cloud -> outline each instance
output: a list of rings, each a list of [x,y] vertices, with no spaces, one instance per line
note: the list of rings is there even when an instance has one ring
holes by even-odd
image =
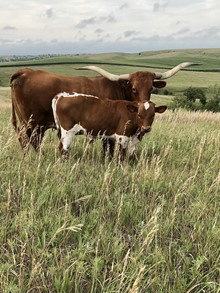
[[[124,34],[125,37],[129,37],[135,35],[139,34],[138,33],[137,31],[131,30],[127,30],[129,31],[125,31]]]
[[[183,28],[179,30],[171,35],[169,36],[172,37],[176,37],[174,36],[180,37],[178,36],[184,35],[188,33],[190,33],[190,29],[186,27],[184,28]]]
[[[204,30],[200,30],[195,32],[194,35],[196,37],[205,38],[203,39],[212,38],[219,38],[220,36],[220,28],[218,27],[212,27],[208,28]]]
[[[84,19],[79,22],[76,26],[76,28],[84,28],[89,25],[95,24],[97,22],[96,19],[98,18],[94,17],[89,18],[85,19]]]
[[[116,22],[116,20],[114,16],[112,15],[107,15],[109,16],[97,17],[92,17],[85,19],[82,20],[74,27],[78,28],[83,29],[81,28],[86,28],[88,26],[96,24],[100,24],[102,22],[111,23]]]
[[[104,30],[99,28],[95,30],[95,33],[100,34],[103,32],[103,31]]]
[[[119,8],[119,10],[124,10],[128,8],[129,8],[129,7],[128,3],[126,3],[122,4]]]
[[[9,26],[4,26],[3,29],[5,31],[13,30],[17,30],[17,28],[13,26],[11,26],[7,25]]]
[[[168,3],[166,2],[162,4],[158,3],[155,3],[153,6],[153,12],[157,12],[162,11],[168,6]]]
[[[9,39],[0,39],[0,43],[1,45],[5,45],[6,43],[6,45],[14,43],[13,42],[13,40]]]
[[[54,8],[50,8],[46,10],[46,15],[48,18],[52,18],[54,16],[53,9]]]

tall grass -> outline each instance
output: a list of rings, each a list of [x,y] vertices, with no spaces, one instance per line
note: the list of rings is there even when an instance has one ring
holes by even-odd
[[[219,168],[220,156],[220,114],[202,113],[191,113],[183,111],[167,112],[156,117],[152,132],[144,138],[138,147],[137,153],[139,160],[135,163],[126,162],[122,167],[116,160],[103,159],[100,140],[87,147],[85,138],[77,137],[72,146],[70,159],[65,163],[61,161],[57,150],[58,142],[55,132],[49,131],[46,135],[41,152],[36,153],[32,150],[24,157],[11,126],[8,112],[0,118],[0,197],[1,219],[0,242],[1,247],[0,264],[0,292],[60,292],[76,292],[80,293],[111,292],[123,293],[150,292],[188,292],[220,292],[220,239],[219,218],[220,172]]]

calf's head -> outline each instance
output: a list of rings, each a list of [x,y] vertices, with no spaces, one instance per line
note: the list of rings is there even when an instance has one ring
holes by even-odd
[[[143,103],[137,103],[137,106],[133,105],[128,105],[127,107],[130,112],[137,113],[137,120],[138,128],[138,132],[137,134],[139,139],[141,139],[145,133],[149,132],[153,123],[155,115],[155,113],[162,113],[166,111],[167,107],[168,106],[155,106],[155,104],[154,103],[150,101],[147,101]]]

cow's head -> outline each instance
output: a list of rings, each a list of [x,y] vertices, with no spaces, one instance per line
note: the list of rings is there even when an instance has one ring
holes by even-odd
[[[104,77],[112,81],[126,81],[123,83],[126,88],[126,96],[128,100],[144,102],[150,100],[151,93],[154,87],[158,88],[162,88],[166,86],[166,82],[162,80],[169,78],[174,75],[180,70],[186,67],[194,65],[200,65],[196,63],[184,62],[169,70],[163,73],[157,72],[140,71],[130,74],[126,74],[118,75],[112,74],[99,67],[95,66],[89,66],[77,68],[75,69],[84,70],[92,70],[99,73]]]
[[[145,133],[150,132],[154,119],[155,115],[155,113],[163,113],[166,111],[167,107],[168,106],[155,106],[155,104],[153,102],[149,101],[146,102],[140,102],[136,104],[138,105],[127,105],[127,107],[130,112],[137,113],[138,134],[138,138],[141,139]]]
[[[161,80],[155,80],[155,74],[151,72],[150,72],[139,71],[129,75],[127,83],[127,94],[131,96],[131,100],[134,101],[141,101],[141,102],[150,100],[151,94],[153,90],[154,86],[156,88],[162,88],[166,86],[166,82]]]

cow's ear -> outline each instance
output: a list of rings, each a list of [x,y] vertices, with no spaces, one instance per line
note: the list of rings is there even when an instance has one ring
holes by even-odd
[[[155,107],[155,112],[158,113],[162,113],[166,111],[167,107],[168,106],[157,106],[159,107]]]
[[[153,81],[153,86],[157,88],[162,88],[166,86],[166,82],[164,81]]]
[[[138,111],[138,107],[133,105],[127,105],[127,109],[132,113],[137,113]]]

